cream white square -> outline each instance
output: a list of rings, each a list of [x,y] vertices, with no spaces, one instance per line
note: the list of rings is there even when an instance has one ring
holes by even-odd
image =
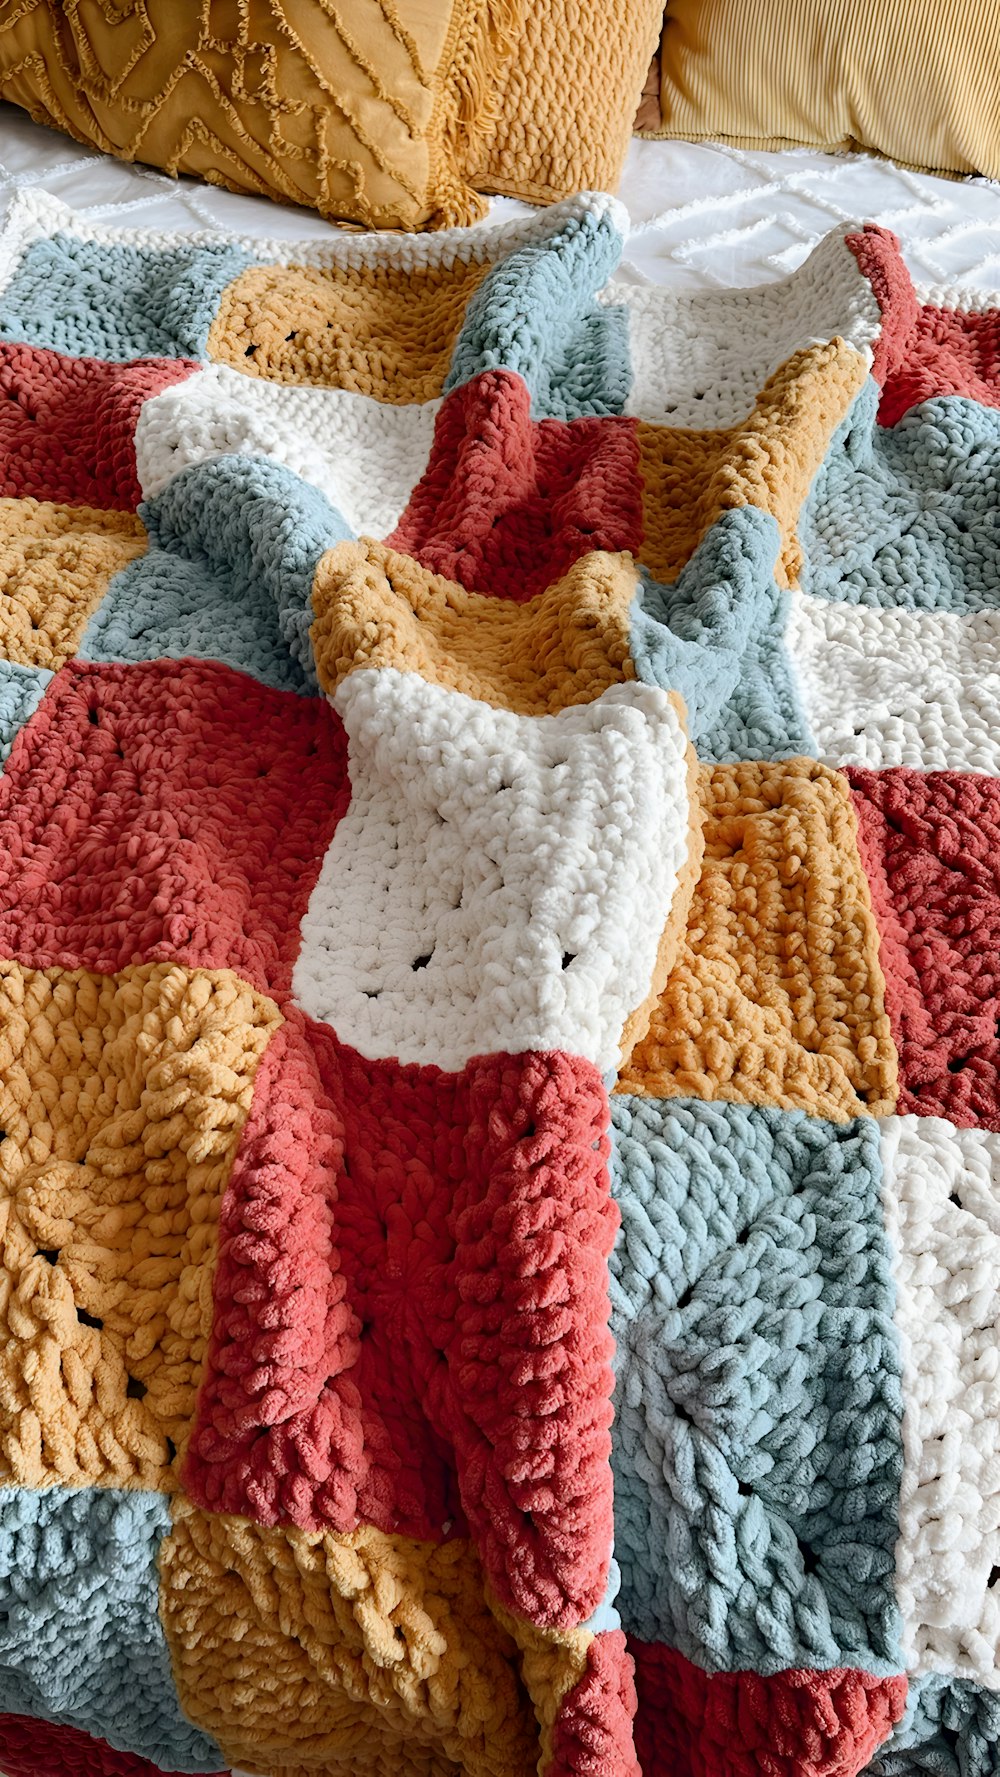
[[[941,1119],[907,1116],[884,1121],[881,1137],[886,1227],[893,1246],[903,1364],[903,1465],[895,1585],[903,1620],[903,1648],[906,1671],[954,1674],[1000,1690],[1000,1580],[990,1583],[1000,1564],[1000,1135],[975,1129],[957,1129]]]
[[[628,310],[631,359],[635,376],[625,411],[652,424],[702,430],[739,424],[750,415],[767,380],[795,351],[839,337],[862,354],[869,365],[882,322],[878,300],[839,230],[824,239],[794,273],[779,282],[749,289],[678,291],[613,279],[601,294],[603,303],[624,303]]]
[[[785,639],[797,678],[803,710],[816,741],[818,757],[831,766],[904,767],[921,770],[962,770],[1000,775],[1000,611],[967,614],[868,607],[846,602],[830,602],[797,592],[793,593]]]
[[[477,1053],[558,1049],[581,1055],[605,1072],[619,1065],[622,1027],[650,992],[659,943],[689,846],[687,742],[675,704],[660,690],[633,683],[613,686],[594,702],[545,717],[518,716],[392,669],[350,674],[333,699],[349,735],[352,803],[337,828],[305,916],[292,989],[300,1006],[365,1055],[460,1069]]]
[[[179,471],[231,453],[274,459],[321,490],[355,533],[385,539],[397,525],[413,489],[427,466],[440,401],[394,407],[352,391],[280,384],[241,375],[228,365],[212,365],[144,402],[134,436],[138,474],[144,498],[153,498]]]

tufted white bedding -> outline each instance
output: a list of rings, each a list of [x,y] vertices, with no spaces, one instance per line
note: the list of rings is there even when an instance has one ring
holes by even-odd
[[[618,196],[629,211],[631,231],[621,275],[631,280],[690,290],[757,284],[785,276],[840,222],[871,219],[904,235],[908,265],[918,284],[940,287],[959,281],[988,287],[1000,284],[1000,186],[985,180],[957,181],[911,172],[864,154],[834,156],[806,150],[777,153],[748,152],[719,145],[633,140]],[[3,213],[16,189],[37,186],[53,193],[80,215],[129,225],[174,229],[216,227],[225,232],[260,232],[272,239],[323,238],[330,226],[308,211],[217,190],[188,179],[173,181],[145,167],[124,165],[31,122],[22,111],[0,103],[0,203]],[[485,225],[531,211],[513,200],[496,199]]]

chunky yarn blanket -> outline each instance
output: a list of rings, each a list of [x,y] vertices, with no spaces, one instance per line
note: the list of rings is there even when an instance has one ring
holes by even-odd
[[[1000,1764],[1000,307],[983,293],[914,289],[893,236],[871,225],[833,234],[786,280],[754,291],[677,295],[617,278],[624,215],[610,198],[583,197],[511,225],[421,239],[338,235],[307,247],[106,229],[34,195],[17,204],[0,242],[0,731],[0,1769],[10,1777],[137,1777],[243,1769],[296,1777],[991,1777]]]

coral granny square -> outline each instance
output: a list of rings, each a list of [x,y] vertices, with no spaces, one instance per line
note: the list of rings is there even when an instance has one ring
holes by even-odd
[[[835,1120],[890,1111],[895,1103],[896,1058],[886,1011],[876,926],[858,850],[853,810],[845,778],[814,761],[801,758],[777,763],[754,762],[703,768],[701,778],[705,844],[704,864],[690,912],[686,943],[653,1013],[648,1032],[623,1069],[617,1090],[657,1097],[680,1095],[804,1109]]]
[[[629,1637],[629,1650],[635,1661],[639,1708],[635,1732],[636,1749],[643,1773],[683,1772],[686,1777],[746,1777],[759,1771],[781,1773],[781,1777],[843,1777],[869,1770],[869,1760],[903,1716],[909,1698],[906,1676],[879,1677],[853,1668],[797,1669],[765,1677],[752,1670],[735,1673],[707,1672],[662,1643],[647,1644]],[[880,1763],[882,1771],[897,1773],[920,1767]]]
[[[811,759],[702,768],[705,860],[687,924],[687,939],[642,1040],[623,1069],[617,1090],[662,1098],[678,1095],[777,1105],[839,1120],[865,1112],[881,1117],[895,1103],[895,1058],[877,949],[877,933],[854,830],[854,815],[844,778]]]
[[[130,666],[71,663],[52,681],[36,713],[18,737],[0,783],[0,952],[32,966],[84,967],[110,972],[136,962],[168,958],[192,967],[231,967],[265,992],[284,990],[298,947],[298,924],[348,793],[343,729],[325,701],[274,690],[216,663],[163,660]]]
[[[991,776],[953,772],[921,772],[902,768],[877,772],[848,770],[858,813],[859,837],[880,931],[880,957],[886,980],[886,1001],[900,1058],[900,1110],[948,1118],[953,1124],[1000,1129],[1000,780]]]
[[[0,1445],[5,1475],[21,1485],[80,1484],[169,1486],[171,1466],[186,1442],[212,1321],[211,1290],[219,1202],[248,1109],[257,1062],[281,1017],[275,1006],[233,975],[152,963],[113,976],[24,969],[12,962],[0,964],[0,1195],[3,1206],[3,1261],[8,1284],[0,1310]]]
[[[928,305],[920,309],[917,323],[908,336],[904,358],[887,374],[878,411],[879,424],[894,425],[912,406],[939,396],[963,396],[989,407],[1000,407],[1000,314],[994,307],[977,313]]]
[[[481,1055],[459,1073],[365,1059],[292,1009],[264,1059],[220,1221],[214,1334],[183,1483],[193,1500],[213,1511],[343,1533],[360,1521],[432,1541],[468,1521],[493,1591],[522,1616],[557,1625],[585,1620],[604,1597],[611,1540],[611,1344],[607,1329],[607,1262],[618,1218],[607,1191],[607,1098],[597,1071],[576,1056]]]
[[[196,366],[188,360],[147,359],[128,364],[108,364],[92,358],[71,357],[37,347],[0,342],[0,484],[3,496],[22,496],[133,511],[141,497],[136,464],[135,429],[144,400],[187,378]]]
[[[429,463],[389,541],[393,548],[413,555],[422,565],[468,588],[523,600],[540,593],[589,550],[638,551],[642,533],[642,499],[636,422],[616,416],[532,421],[530,392],[519,376],[505,370],[476,375],[447,397],[438,415]]]
[[[113,576],[146,551],[146,533],[138,518],[128,513],[28,499],[0,498],[0,657],[18,665],[56,670],[76,652],[87,621],[102,601]]]

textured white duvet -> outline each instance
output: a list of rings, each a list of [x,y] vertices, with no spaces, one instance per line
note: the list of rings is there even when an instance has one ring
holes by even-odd
[[[619,194],[633,225],[622,274],[633,280],[691,289],[759,284],[788,274],[839,221],[873,219],[901,234],[912,274],[919,283],[938,286],[957,281],[995,287],[1000,283],[1000,185],[983,180],[956,181],[910,172],[866,155],[833,156],[806,150],[777,153],[747,152],[718,145],[633,140]],[[322,237],[330,227],[311,212],[216,190],[191,180],[172,181],[148,169],[119,163],[34,124],[16,108],[0,104],[0,203],[3,213],[17,187],[38,186],[52,192],[79,214],[130,225],[177,229],[203,227],[289,239]],[[495,220],[530,211],[512,200],[497,199],[491,209]]]

